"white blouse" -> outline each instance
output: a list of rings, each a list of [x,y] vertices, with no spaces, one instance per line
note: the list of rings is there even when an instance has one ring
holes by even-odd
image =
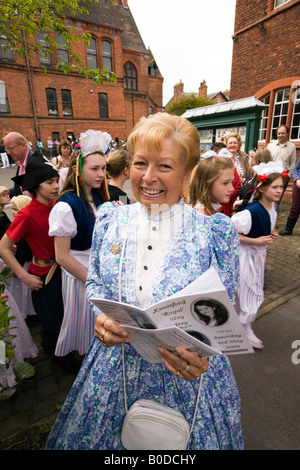
[[[244,235],[247,235],[250,231],[251,230],[252,222],[251,214],[249,210],[246,209],[244,210],[234,214],[231,218],[233,222],[238,233],[240,233]],[[271,231],[273,231],[275,227],[278,214],[276,210],[275,204],[273,202],[271,210],[269,212],[270,217],[271,221]]]
[[[63,237],[67,237],[74,238],[77,233],[77,223],[74,217],[73,211],[69,204],[62,201],[58,201],[54,206],[50,213],[49,220],[49,236]],[[82,251],[74,250],[70,250],[70,256],[74,259],[83,267],[87,270],[89,265],[90,248]],[[91,206],[96,217],[96,208],[92,203]]]
[[[162,259],[163,254],[170,239],[181,221],[182,215],[182,206],[177,204],[168,211],[157,216],[152,216],[140,205],[138,216],[137,248],[136,281],[135,289],[137,297],[142,307],[143,306],[154,277]]]

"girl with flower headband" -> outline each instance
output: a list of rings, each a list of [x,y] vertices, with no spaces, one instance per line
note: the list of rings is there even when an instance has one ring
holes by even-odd
[[[240,286],[238,294],[238,304],[237,306],[239,317],[245,329],[248,338],[253,347],[257,349],[263,348],[263,342],[257,338],[252,329],[251,324],[254,320],[256,314],[264,299],[264,276],[267,247],[275,241],[279,235],[273,231],[276,224],[277,212],[275,203],[279,201],[283,191],[283,180],[286,176],[286,172],[284,172],[282,162],[273,162],[262,163],[252,168],[257,173],[258,185],[255,189],[254,202],[249,204],[246,209],[233,215],[232,219],[239,234],[240,238]]]
[[[86,353],[94,334],[94,318],[89,304],[86,298],[85,289],[91,243],[97,210],[102,203],[109,200],[106,181],[106,167],[105,154],[109,144],[106,134],[99,131],[90,130],[80,135],[81,150],[72,157],[67,177],[59,198],[54,207],[49,219],[49,235],[54,236],[56,261],[62,266],[62,289],[64,304],[64,317],[56,347],[56,355],[61,356],[77,350],[81,356]]]

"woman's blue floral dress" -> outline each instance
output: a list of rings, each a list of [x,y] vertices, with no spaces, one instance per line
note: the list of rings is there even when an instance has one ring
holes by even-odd
[[[46,449],[87,450],[113,450],[124,449],[120,439],[122,424],[125,414],[123,386],[121,345],[106,349],[95,337],[75,382],[50,434]],[[239,274],[238,255],[239,239],[231,220],[222,214],[207,217],[180,201],[183,222],[171,238],[163,255],[154,281],[149,291],[145,307],[165,298],[183,288],[213,265],[217,270],[232,301],[238,288]],[[122,268],[121,286],[123,302],[139,305],[135,293],[135,264],[138,203],[126,206],[117,207],[110,202],[101,206],[94,230],[87,286],[87,297],[97,296],[115,300],[119,298],[118,280],[121,251],[111,250],[112,245],[122,246],[128,223],[129,228]],[[240,398],[230,364],[226,356],[210,357],[208,370],[204,376],[195,425],[188,445],[188,449],[243,449],[243,443],[240,418]],[[174,376],[160,363],[152,364],[145,361],[127,342],[124,347],[128,406],[138,399],[151,399],[181,411],[191,424],[200,380],[188,382]],[[163,213],[162,217],[170,217],[171,210]]]

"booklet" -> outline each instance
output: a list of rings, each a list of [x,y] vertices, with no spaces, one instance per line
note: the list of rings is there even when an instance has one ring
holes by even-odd
[[[95,306],[130,332],[130,341],[134,348],[149,362],[161,362],[161,357],[157,350],[158,346],[164,346],[173,352],[177,346],[182,346],[196,353],[201,357],[222,354],[237,354],[254,353],[253,349],[245,334],[244,329],[233,306],[222,282],[216,270],[211,266],[206,272],[179,292],[144,309],[129,304],[98,298],[89,298]]]

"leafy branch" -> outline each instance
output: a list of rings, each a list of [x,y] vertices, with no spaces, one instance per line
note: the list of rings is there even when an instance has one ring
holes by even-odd
[[[30,60],[33,53],[39,53],[47,57],[53,53],[53,49],[56,49],[62,44],[56,40],[56,33],[59,33],[60,39],[68,53],[72,63],[59,62],[58,65],[60,70],[67,74],[73,72],[83,74],[88,78],[93,80],[97,83],[103,83],[104,80],[111,82],[116,82],[117,78],[115,74],[106,70],[94,69],[90,69],[83,64],[80,56],[74,52],[72,45],[74,40],[78,42],[83,40],[88,45],[91,38],[90,34],[86,33],[79,34],[74,32],[74,27],[66,24],[66,20],[67,16],[76,16],[79,14],[89,15],[88,5],[97,4],[99,0],[28,0],[24,2],[21,0],[0,0],[0,36],[3,47],[22,57],[26,57]],[[36,35],[41,32],[44,33],[43,42],[36,41]],[[116,0],[105,0],[105,2],[114,3]],[[47,72],[47,67],[45,64],[42,69]]]

